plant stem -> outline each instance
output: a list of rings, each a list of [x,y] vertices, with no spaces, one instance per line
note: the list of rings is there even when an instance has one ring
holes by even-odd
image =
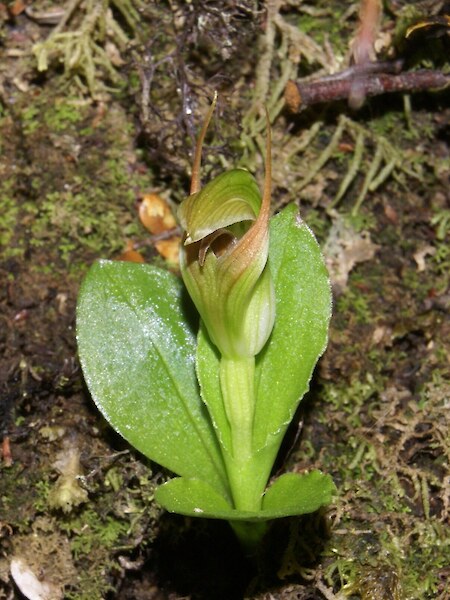
[[[240,543],[247,558],[254,559],[259,545],[268,528],[268,521],[258,521],[254,522],[248,521],[230,521],[230,524]]]
[[[225,409],[232,431],[232,449],[234,458],[239,456],[243,459],[250,458],[252,451],[252,432],[254,413],[254,383],[255,361],[254,357],[248,357],[233,359],[222,357],[220,364],[220,382],[224,399]]]
[[[254,357],[246,357],[234,359],[222,357],[220,365],[220,380],[227,417],[231,426],[232,449],[232,456],[224,456],[226,463],[233,498],[236,509],[255,512],[261,509],[262,496],[266,483],[265,469],[260,467],[258,457],[253,454],[253,426],[255,403],[254,383],[255,365]]]

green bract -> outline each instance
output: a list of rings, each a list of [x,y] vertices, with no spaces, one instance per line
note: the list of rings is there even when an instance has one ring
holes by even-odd
[[[242,169],[226,172],[200,190],[199,179],[201,147],[214,104],[199,137],[194,165],[191,194],[180,206],[180,220],[186,234],[180,262],[184,283],[167,271],[148,265],[100,261],[91,268],[80,290],[77,318],[79,352],[84,375],[94,401],[113,427],[142,453],[178,475],[158,488],[155,499],[170,511],[192,516],[227,519],[247,547],[257,542],[263,533],[266,520],[312,512],[330,502],[335,489],[331,478],[318,471],[284,474],[267,486],[283,436],[308,386],[315,364],[325,348],[331,309],[331,294],[326,268],[317,242],[292,204],[270,219],[270,135],[268,141],[264,190],[262,196],[252,176]]]

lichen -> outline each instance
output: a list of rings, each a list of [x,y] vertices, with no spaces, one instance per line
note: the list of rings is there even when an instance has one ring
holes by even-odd
[[[68,513],[81,504],[86,503],[88,499],[88,493],[81,483],[82,475],[82,471],[80,463],[80,454],[78,448],[73,444],[66,444],[63,450],[58,454],[53,466],[59,473],[58,479],[53,486],[48,498],[49,505],[53,508],[60,509],[64,512]]]
[[[70,0],[64,15],[46,40],[35,44],[33,51],[37,60],[38,71],[47,71],[51,63],[62,63],[66,79],[74,81],[82,91],[86,91],[93,97],[97,97],[106,90],[117,89],[123,82],[117,70],[124,62],[121,54],[130,41],[127,28],[134,34],[139,23],[139,15],[137,11],[143,4],[138,0],[104,0],[97,2],[90,0]],[[109,88],[105,81],[110,81],[114,87]],[[120,19],[115,15],[113,10],[120,15]]]

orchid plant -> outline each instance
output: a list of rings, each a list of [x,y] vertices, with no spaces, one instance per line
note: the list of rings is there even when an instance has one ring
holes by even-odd
[[[315,365],[326,346],[331,307],[331,294],[327,271],[315,236],[300,218],[296,205],[290,205],[271,218],[271,136],[268,128],[264,186],[262,196],[253,175],[241,168],[225,172],[201,188],[200,173],[202,146],[215,105],[215,98],[200,134],[195,153],[190,194],[180,205],[179,220],[185,232],[180,261],[183,283],[176,275],[155,266],[101,260],[92,266],[81,288],[77,312],[77,332],[80,358],[87,385],[96,404],[114,429],[145,455],[177,475],[156,489],[156,500],[169,511],[193,517],[227,519],[246,548],[253,548],[263,536],[268,520],[313,512],[330,502],[335,489],[330,477],[317,470],[304,473],[285,473],[268,483],[282,439],[307,388]]]

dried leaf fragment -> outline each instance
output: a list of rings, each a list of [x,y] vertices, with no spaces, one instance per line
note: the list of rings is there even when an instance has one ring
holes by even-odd
[[[369,233],[365,232],[358,233],[339,216],[335,215],[333,224],[323,250],[326,259],[326,263],[329,270],[332,283],[334,288],[341,292],[346,288],[349,274],[353,268],[358,263],[363,262],[373,259],[378,246],[371,241]]]
[[[139,251],[135,250],[133,242],[128,241],[125,249],[120,255],[116,257],[116,260],[121,261],[139,263],[144,263],[145,259]]]
[[[169,233],[169,235],[155,241],[155,247],[159,254],[171,264],[176,266],[178,263],[179,249],[181,241],[181,236],[176,234],[171,236],[169,232],[177,228],[177,223],[168,202],[155,193],[150,193],[144,195],[139,206],[139,217],[142,223],[151,234],[155,236],[164,236],[164,234]]]
[[[436,248],[428,244],[420,247],[414,254],[413,257],[417,265],[417,271],[422,272],[426,270],[426,262],[425,260],[427,256],[431,256],[435,254]]]
[[[179,257],[179,252],[181,241],[181,236],[176,235],[169,238],[171,239],[157,241],[155,244],[155,248],[156,248],[160,255],[173,265],[178,265]]]
[[[151,234],[157,235],[174,228],[178,225],[177,224],[168,203],[158,195],[153,193],[143,195],[139,208],[139,217],[142,223]]]
[[[38,578],[24,560],[16,557],[12,559],[10,569],[12,578],[22,594],[29,600],[61,600],[63,597],[62,590],[53,584],[44,580],[40,577]]]

